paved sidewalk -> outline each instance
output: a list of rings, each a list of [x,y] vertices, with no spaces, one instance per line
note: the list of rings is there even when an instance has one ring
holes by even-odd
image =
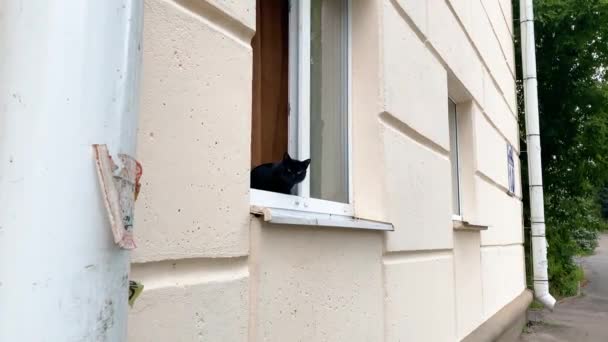
[[[608,235],[602,235],[597,249],[593,256],[583,258],[582,263],[588,283],[582,290],[582,296],[568,299],[557,304],[554,312],[544,311],[538,313],[542,319],[542,323],[531,325],[519,340],[527,342],[608,342]]]

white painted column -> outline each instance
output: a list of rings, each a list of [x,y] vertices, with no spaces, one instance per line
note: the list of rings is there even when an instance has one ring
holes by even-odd
[[[135,155],[141,50],[142,0],[105,0],[101,1],[59,0],[30,1],[2,0],[0,4],[0,341],[126,341],[129,253],[114,244],[98,183],[91,144],[107,144],[112,154],[123,153]]]

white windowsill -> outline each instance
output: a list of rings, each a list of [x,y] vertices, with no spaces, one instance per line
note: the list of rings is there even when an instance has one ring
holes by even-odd
[[[456,231],[481,231],[488,230],[489,226],[484,224],[478,223],[473,223],[465,220],[460,216],[458,216],[454,215],[452,219],[453,225],[453,229]]]
[[[394,231],[394,226],[390,223],[361,219],[350,216],[305,211],[255,206],[251,205],[250,210],[251,214],[262,217],[264,221],[272,224],[293,225],[300,225],[317,226],[338,228],[361,229],[387,231]]]
[[[262,216],[265,222],[274,224],[303,225],[347,228],[389,231],[393,231],[395,227],[390,223],[368,220],[354,217],[354,211],[352,205],[347,203],[342,203],[271,192],[254,189],[250,189],[250,213],[258,216]]]

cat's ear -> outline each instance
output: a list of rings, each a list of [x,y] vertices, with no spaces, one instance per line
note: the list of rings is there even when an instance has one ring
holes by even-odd
[[[305,169],[307,167],[308,167],[311,161],[311,159],[307,159],[303,161]]]
[[[288,152],[285,152],[283,156],[283,161],[289,161],[293,159],[289,156]]]

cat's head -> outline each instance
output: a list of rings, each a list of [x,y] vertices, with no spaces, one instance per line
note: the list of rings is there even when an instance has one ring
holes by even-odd
[[[280,164],[281,164],[281,177],[284,183],[295,185],[303,181],[306,177],[307,169],[310,163],[310,159],[305,160],[301,161],[291,158],[286,151]]]

